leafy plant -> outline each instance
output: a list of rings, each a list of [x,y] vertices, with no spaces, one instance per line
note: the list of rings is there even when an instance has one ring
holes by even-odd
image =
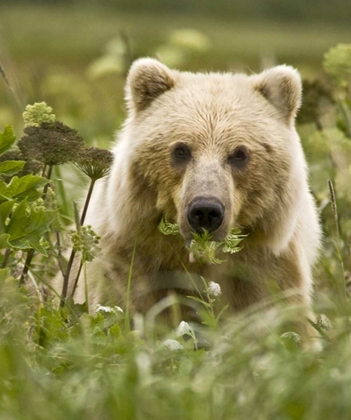
[[[212,239],[211,234],[204,229],[204,231],[201,235],[194,232],[193,235],[194,239],[191,241],[189,249],[190,257],[190,261],[199,263],[200,264],[208,263],[213,264],[219,264],[223,262],[216,257],[216,251],[219,250],[224,253],[229,253],[233,254],[238,252],[242,249],[237,245],[247,236],[240,234],[240,230],[233,229],[224,241],[220,241],[216,242],[211,240]],[[159,231],[165,235],[180,235],[180,231],[179,227],[176,223],[172,223],[163,218],[162,219],[158,226]]]

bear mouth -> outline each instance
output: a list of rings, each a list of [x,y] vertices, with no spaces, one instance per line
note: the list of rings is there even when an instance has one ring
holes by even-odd
[[[224,261],[223,260],[219,260],[216,254],[220,253],[235,253],[241,250],[239,243],[248,235],[244,235],[237,229],[231,229],[223,239],[218,237],[204,230],[201,235],[193,231],[187,229],[186,236],[177,223],[172,223],[163,218],[158,227],[159,231],[165,235],[173,235],[182,236],[185,240],[186,245],[189,252],[189,262],[191,263],[196,262],[201,264],[206,263],[218,264]]]

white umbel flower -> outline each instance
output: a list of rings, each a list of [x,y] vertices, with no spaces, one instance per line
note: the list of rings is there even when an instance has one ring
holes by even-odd
[[[219,297],[222,293],[221,288],[219,284],[212,281],[211,281],[208,286],[208,292],[210,296],[215,297]]]
[[[179,336],[188,335],[193,336],[194,333],[192,328],[191,327],[187,322],[183,321],[182,320],[177,329],[177,335]]]
[[[317,319],[317,325],[322,329],[326,330],[330,330],[331,328],[331,323],[328,317],[324,314],[320,314]]]
[[[115,314],[119,313],[123,313],[123,309],[117,306],[112,307],[108,306],[103,306],[99,304],[97,304],[95,310],[96,313],[115,313]]]
[[[292,331],[290,331],[283,333],[280,337],[284,340],[290,340],[290,341],[295,343],[296,344],[300,344],[301,342],[301,336],[298,334]]]
[[[172,339],[168,339],[163,342],[163,346],[167,347],[168,349],[172,351],[177,351],[182,350],[185,348],[176,340]]]

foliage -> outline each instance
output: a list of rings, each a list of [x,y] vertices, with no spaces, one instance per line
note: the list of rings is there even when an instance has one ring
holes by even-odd
[[[233,229],[223,242],[218,241],[218,242],[213,241],[210,233],[205,230],[201,235],[193,231],[193,239],[190,244],[189,249],[190,255],[190,259],[200,264],[208,263],[213,264],[219,264],[223,262],[216,257],[216,251],[219,250],[223,253],[229,253],[233,254],[240,251],[242,249],[238,245],[247,235],[241,235],[239,230]],[[164,218],[162,218],[158,226],[159,231],[166,236],[171,235],[179,236],[181,234],[178,224],[170,222]]]
[[[324,60],[324,67],[327,72],[339,85],[344,87],[349,86],[351,78],[351,44],[340,44],[335,47],[330,49],[325,55]]]

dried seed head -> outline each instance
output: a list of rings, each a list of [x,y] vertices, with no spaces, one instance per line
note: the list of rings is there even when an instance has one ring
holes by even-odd
[[[84,147],[84,142],[76,130],[69,127],[58,121],[51,123],[42,123],[40,127],[31,126],[24,129],[25,135],[18,143],[18,146],[26,160],[29,159],[33,159],[42,162],[47,165],[51,166],[77,160]]]
[[[297,117],[297,122],[301,124],[316,122],[319,117],[320,111],[320,105],[322,98],[327,99],[332,102],[333,101],[330,90],[321,82],[318,80],[313,81],[303,80],[303,102]]]
[[[102,149],[95,147],[90,147],[82,150],[78,157],[75,161],[76,166],[84,173],[90,178],[95,181],[107,175],[110,170],[113,160],[113,155],[109,150]]]

